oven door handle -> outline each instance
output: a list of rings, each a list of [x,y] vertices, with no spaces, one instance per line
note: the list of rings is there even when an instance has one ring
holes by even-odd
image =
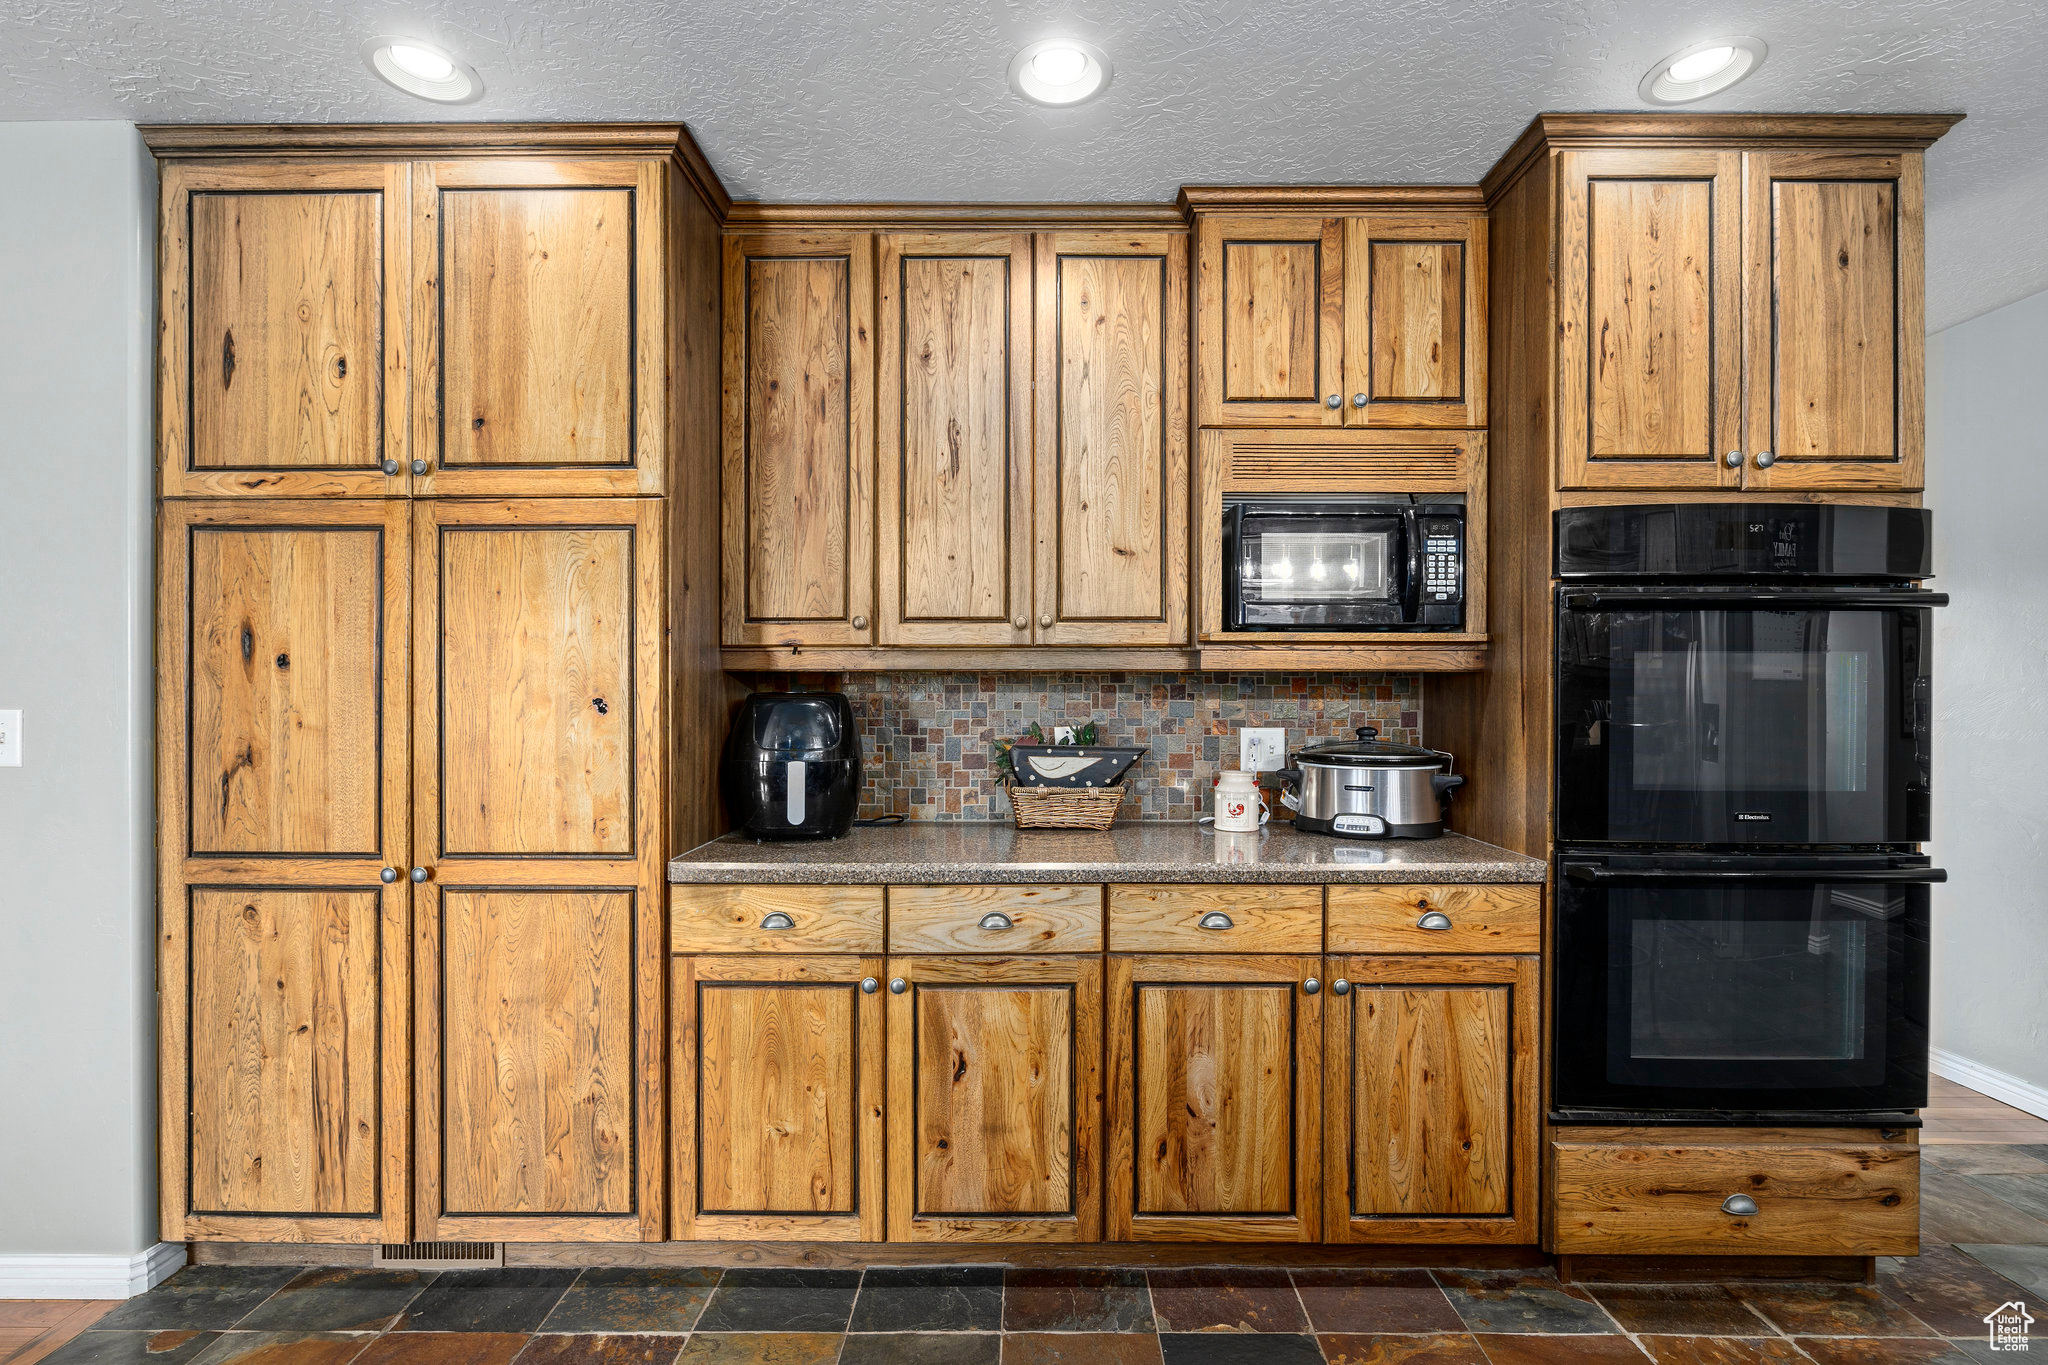
[[[1564,594],[1566,608],[1577,611],[1643,609],[1717,610],[1727,608],[1772,609],[1817,609],[1926,608],[1946,606],[1950,600],[1948,594],[1914,590],[1829,592],[1825,591],[1692,593],[1666,591],[1650,592],[1624,592],[1575,591]]]
[[[1945,883],[1948,879],[1947,870],[1938,868],[1810,870],[1731,870],[1697,871],[1657,869],[1621,870],[1579,864],[1563,868],[1564,877],[1576,882],[1594,884],[1626,882],[1703,881],[1732,881],[1778,883],[1876,882],[1882,883],[1933,884]]]

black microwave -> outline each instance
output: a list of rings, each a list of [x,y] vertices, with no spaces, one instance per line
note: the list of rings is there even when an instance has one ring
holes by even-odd
[[[1223,622],[1227,631],[1353,630],[1362,631],[1457,631],[1463,628],[1465,595],[1465,509],[1461,501],[1411,502],[1382,499],[1225,500],[1222,526]]]

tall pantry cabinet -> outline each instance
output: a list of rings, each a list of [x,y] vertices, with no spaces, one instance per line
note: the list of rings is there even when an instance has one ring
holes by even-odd
[[[718,221],[724,194],[681,127],[146,129],[162,164],[158,631],[160,1120],[163,1237],[174,1241],[651,1240],[663,1230],[663,864],[668,850],[718,833],[705,736],[723,729],[725,690],[716,655]]]

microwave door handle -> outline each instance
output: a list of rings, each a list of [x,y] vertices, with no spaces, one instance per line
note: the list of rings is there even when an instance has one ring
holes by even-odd
[[[1945,593],[1902,590],[1894,592],[1816,591],[1774,592],[1632,592],[1568,591],[1564,596],[1565,607],[1574,611],[1649,609],[1675,609],[1701,612],[1728,609],[1818,609],[1923,608],[1947,606],[1951,598]]]
[[[1768,883],[1869,882],[1901,884],[1940,884],[1949,880],[1945,868],[1806,870],[1753,870],[1731,869],[1710,871],[1653,869],[1619,870],[1583,865],[1566,866],[1562,874],[1571,881],[1590,884],[1641,882],[1691,881]]]
[[[1405,624],[1419,624],[1421,611],[1422,571],[1422,549],[1419,531],[1419,512],[1411,505],[1402,512],[1403,532],[1406,544],[1406,571],[1402,597],[1402,616]]]

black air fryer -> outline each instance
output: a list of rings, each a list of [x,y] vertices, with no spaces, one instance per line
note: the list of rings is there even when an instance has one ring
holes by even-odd
[[[860,742],[850,701],[839,693],[757,693],[749,695],[738,709],[723,756],[722,789],[737,831],[761,840],[823,839],[846,835],[855,820],[862,781]]]

